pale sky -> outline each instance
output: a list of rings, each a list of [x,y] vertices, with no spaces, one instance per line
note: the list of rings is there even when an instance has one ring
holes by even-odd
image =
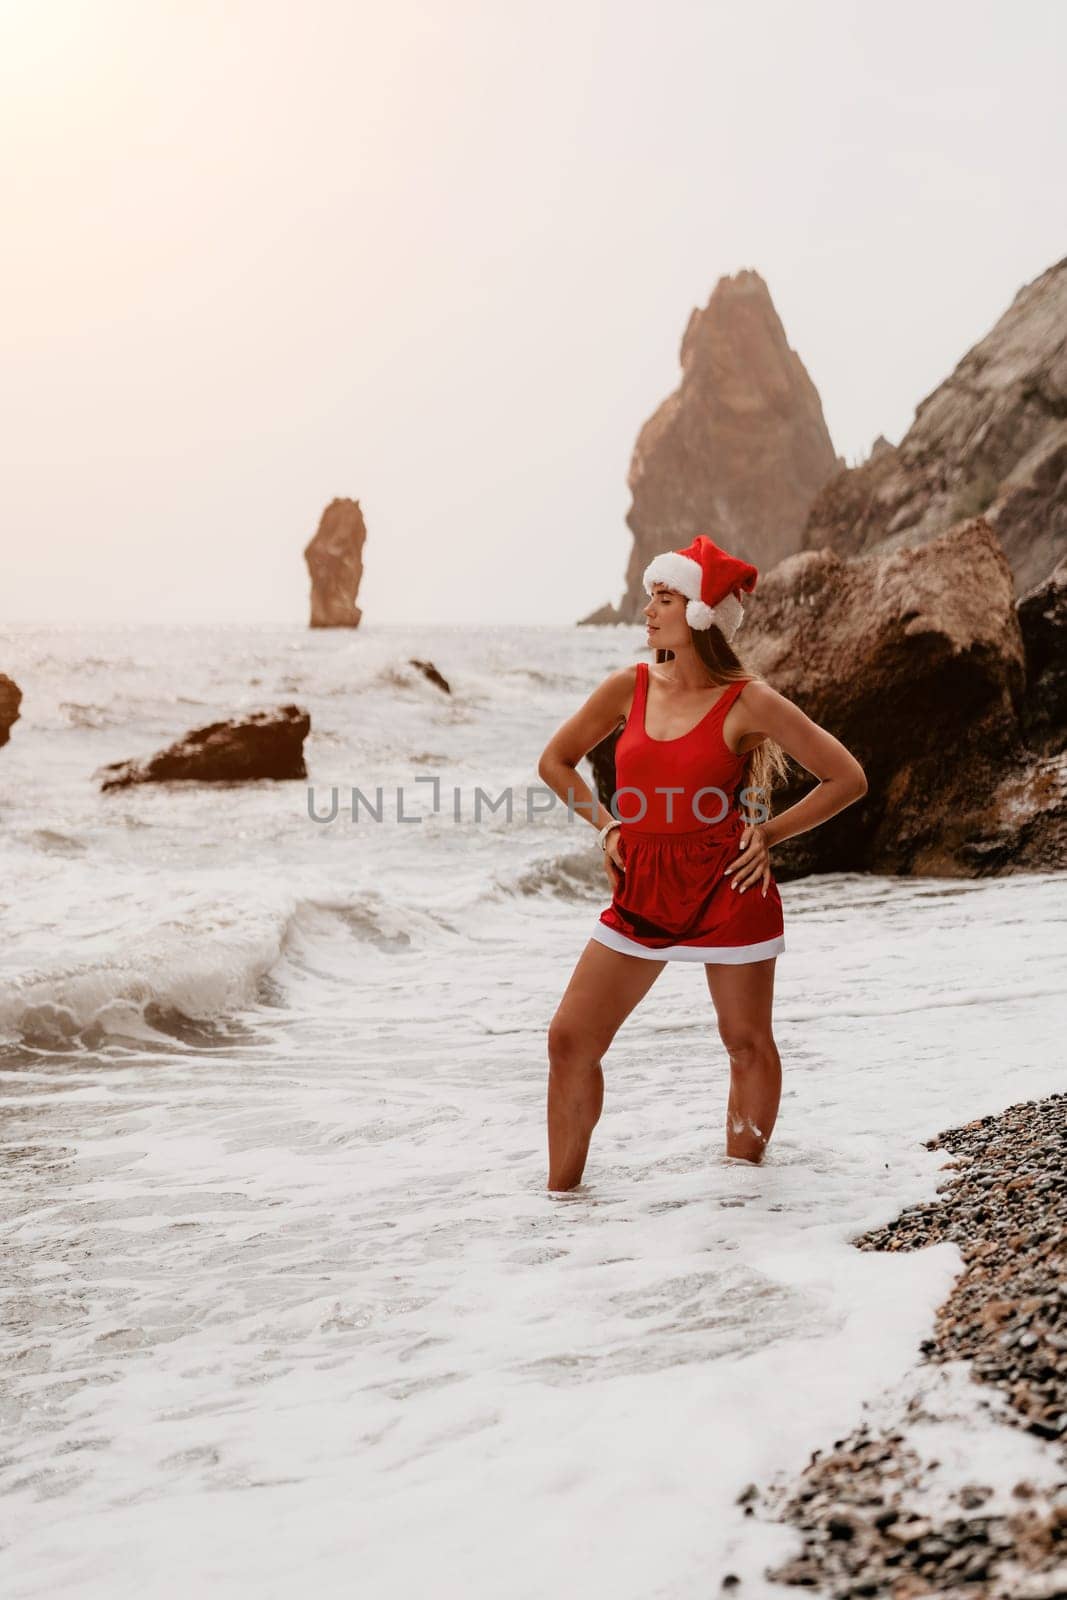
[[[725,274],[756,268],[819,392],[837,453],[858,461],[879,432],[898,442],[918,404],[1005,310],[1018,289],[1067,252],[1067,6],[1056,0],[898,0],[890,7],[822,0],[274,0],[0,0],[0,115],[4,229],[0,323],[0,620],[306,620],[309,588],[302,551],[331,497],[359,498],[369,528],[361,603],[369,621],[566,622],[621,594],[628,549],[626,472],[639,426],[677,383],[679,344],[690,312]]]

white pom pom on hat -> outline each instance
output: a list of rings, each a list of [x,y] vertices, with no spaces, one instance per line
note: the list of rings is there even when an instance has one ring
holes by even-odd
[[[686,619],[692,629],[703,630],[715,624],[729,642],[743,621],[741,591],[750,592],[755,588],[759,570],[753,565],[728,554],[705,535],[698,535],[686,549],[661,553],[650,562],[643,573],[643,585],[650,595],[654,583],[659,582],[683,594],[687,598]]]

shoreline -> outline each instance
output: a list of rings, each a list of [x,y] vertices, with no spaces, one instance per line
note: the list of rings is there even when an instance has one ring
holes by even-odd
[[[948,1177],[933,1200],[907,1208],[895,1220],[852,1241],[861,1250],[908,1251],[947,1241],[957,1244],[963,1268],[937,1313],[934,1333],[919,1346],[920,1364],[905,1386],[867,1409],[877,1413],[826,1451],[817,1449],[799,1478],[761,1490],[751,1484],[738,1499],[747,1515],[791,1527],[802,1539],[801,1552],[763,1573],[770,1582],[813,1589],[834,1597],[953,1595],[985,1600],[1053,1600],[1067,1585],[1067,1096],[1059,1092],[946,1131],[926,1142],[926,1148],[949,1152]],[[723,1581],[724,1592],[741,1592],[741,1580],[731,1573]]]

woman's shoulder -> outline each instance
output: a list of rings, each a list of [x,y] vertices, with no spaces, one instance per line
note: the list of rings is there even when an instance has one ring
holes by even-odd
[[[614,670],[601,680],[591,692],[587,704],[595,707],[600,711],[608,710],[614,712],[628,707],[634,697],[640,663],[636,663]]]
[[[643,667],[647,668],[647,664],[639,661],[617,669],[609,674],[603,681],[601,687],[606,689],[609,685],[614,689],[622,690],[631,693],[635,687],[639,673]]]
[[[782,697],[763,679],[759,677],[753,676],[732,680],[740,691],[748,693],[749,701],[754,704],[772,697],[777,699]]]
[[[732,681],[738,692],[730,695],[730,711],[735,706],[741,706],[743,716],[758,719],[761,726],[765,725],[768,719],[792,704],[759,675]]]
[[[596,692],[613,710],[618,721],[628,720],[635,698],[642,668],[647,669],[646,664],[638,661],[617,669],[608,675],[602,682]]]

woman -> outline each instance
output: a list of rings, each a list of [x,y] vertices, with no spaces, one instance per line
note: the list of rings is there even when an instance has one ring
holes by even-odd
[[[770,1025],[775,961],[785,947],[781,899],[769,862],[773,844],[811,829],[862,797],[868,788],[862,767],[840,742],[743,665],[730,645],[743,616],[741,594],[754,590],[758,570],[700,535],[686,549],[661,553],[645,569],[647,642],[656,652],[655,670],[644,661],[612,673],[551,739],[539,762],[540,777],[596,827],[613,895],[584,949],[548,1030],[548,1190],[570,1190],[580,1182],[603,1098],[601,1059],[619,1028],[671,960],[702,961],[731,1071],[726,1130],[726,1157],[759,1163],[772,1133],[780,1098],[781,1066]],[[578,761],[620,724],[613,814],[600,805],[576,770]],[[815,788],[777,818],[770,815],[770,788],[788,772],[787,754],[820,780]]]

